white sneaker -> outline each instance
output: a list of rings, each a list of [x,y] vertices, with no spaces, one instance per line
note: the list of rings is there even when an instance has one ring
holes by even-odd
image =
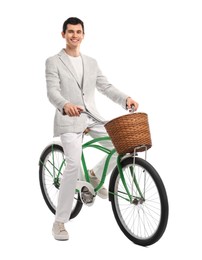
[[[99,185],[100,181],[97,177],[92,175],[92,171],[89,171],[90,178],[90,182],[95,189],[98,185]],[[107,190],[103,185],[98,191],[97,193],[99,197],[101,197],[103,199],[107,199],[108,197],[108,192]]]
[[[53,224],[52,233],[55,239],[58,240],[68,240],[69,238],[68,232],[67,232],[65,228],[64,223],[59,222],[55,221]]]

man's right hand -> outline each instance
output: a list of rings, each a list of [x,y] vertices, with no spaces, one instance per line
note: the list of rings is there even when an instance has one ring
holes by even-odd
[[[83,108],[79,106],[69,103],[66,103],[63,108],[64,114],[65,114],[71,117],[76,116],[80,116],[80,114],[83,110]]]

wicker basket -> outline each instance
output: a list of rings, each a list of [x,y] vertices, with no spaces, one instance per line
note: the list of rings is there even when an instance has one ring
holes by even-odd
[[[118,153],[121,154],[129,153],[133,152],[135,147],[137,152],[145,151],[145,146],[148,150],[152,145],[149,126],[148,119],[148,117],[146,113],[132,113],[134,114],[130,114],[119,117],[112,120],[105,124],[105,127]]]

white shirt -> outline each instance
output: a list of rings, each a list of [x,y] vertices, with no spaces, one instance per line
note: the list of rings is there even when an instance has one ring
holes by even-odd
[[[83,64],[81,56],[75,57],[68,55],[69,58],[76,72],[77,76],[79,80],[79,83],[82,87],[83,75]]]

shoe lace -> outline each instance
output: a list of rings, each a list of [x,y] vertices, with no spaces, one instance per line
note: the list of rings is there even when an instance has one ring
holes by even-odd
[[[59,223],[59,228],[60,232],[63,231],[65,231],[64,223]]]

